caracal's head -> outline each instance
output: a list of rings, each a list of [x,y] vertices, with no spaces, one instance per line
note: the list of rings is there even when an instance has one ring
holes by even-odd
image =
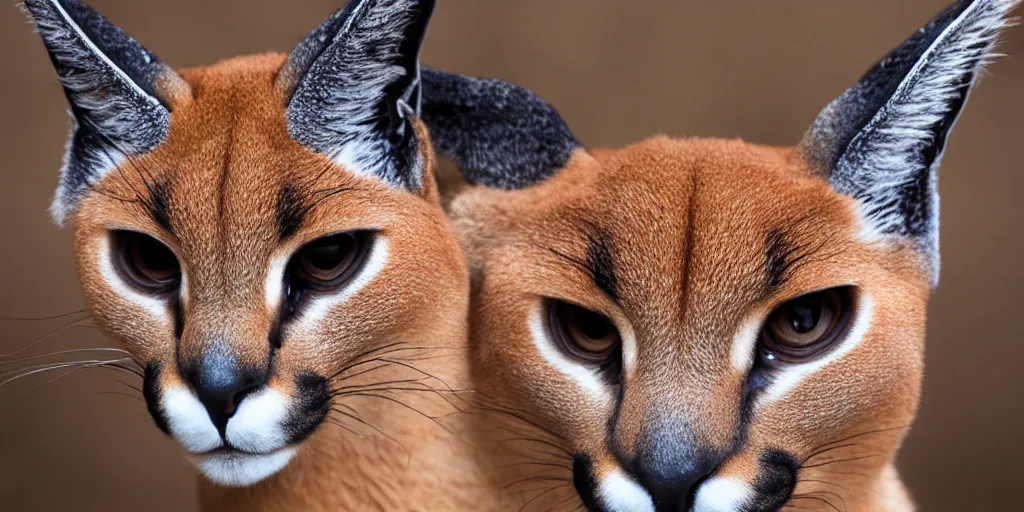
[[[937,171],[946,138],[1014,1],[961,1],[913,35],[822,111],[796,148],[765,147],[734,140],[654,138],[622,149],[588,151],[578,146],[555,112],[524,90],[502,83],[435,73],[424,74],[424,117],[437,143],[477,185],[455,197],[450,210],[471,262],[473,355],[480,393],[506,400],[512,409],[562,438],[573,461],[534,464],[550,481],[560,479],[559,466],[571,466],[576,490],[591,511],[775,510],[786,503],[817,509],[880,510],[882,499],[904,499],[878,482],[899,486],[888,466],[916,412],[922,373],[927,298],[939,275]],[[551,447],[538,442],[532,448],[551,455]]]
[[[425,129],[419,121],[418,51],[434,1],[353,0],[316,30],[290,54],[244,57],[176,73],[119,28],[77,0],[26,0],[25,4],[46,45],[72,108],[75,121],[52,211],[56,219],[73,227],[78,270],[88,307],[104,331],[124,344],[144,372],[144,399],[158,427],[182,444],[208,478],[220,484],[243,485],[264,479],[286,465],[300,444],[326,419],[336,391],[331,380],[341,372],[395,348],[463,336],[467,284],[464,265],[439,204],[432,174],[433,159]]]

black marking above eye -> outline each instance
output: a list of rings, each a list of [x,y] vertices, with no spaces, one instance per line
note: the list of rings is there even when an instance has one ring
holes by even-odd
[[[596,285],[604,291],[608,296],[617,301],[619,297],[619,288],[611,253],[610,243],[608,234],[602,230],[597,230],[589,236],[587,263]]]
[[[287,184],[280,189],[277,206],[277,216],[279,235],[279,239],[284,240],[289,238],[296,232],[303,222],[307,210],[303,207],[301,198],[296,188]]]
[[[165,182],[160,181],[149,186],[149,190],[150,198],[147,206],[154,220],[162,227],[169,232],[173,232],[170,217],[170,213],[171,195],[169,186]]]

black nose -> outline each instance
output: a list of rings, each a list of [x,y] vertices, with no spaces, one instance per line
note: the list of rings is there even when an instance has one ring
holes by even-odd
[[[672,512],[689,510],[698,484],[713,473],[723,459],[713,451],[701,448],[691,441],[688,435],[682,435],[678,431],[670,433],[664,432],[648,436],[638,451],[635,463],[636,476],[651,496],[656,508],[660,512]]]
[[[234,415],[239,404],[248,395],[266,383],[267,372],[240,365],[235,357],[228,350],[216,347],[208,351],[196,364],[187,365],[183,372],[198,398],[207,411],[212,422],[223,437],[228,420]]]

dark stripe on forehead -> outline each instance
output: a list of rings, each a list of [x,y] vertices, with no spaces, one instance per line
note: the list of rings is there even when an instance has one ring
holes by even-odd
[[[769,230],[765,237],[765,287],[768,293],[772,293],[791,279],[795,271],[812,260],[830,257],[835,255],[828,252],[824,254],[818,254],[823,249],[831,244],[831,238],[826,231],[817,231],[812,234],[808,231],[812,226],[800,226],[811,217],[806,216],[794,223],[791,229],[776,227]]]
[[[303,207],[300,195],[296,189],[290,184],[285,184],[281,189],[278,199],[277,208],[277,217],[279,237],[282,240],[289,238],[296,232],[303,222],[307,210]]]
[[[613,299],[617,301],[619,297],[619,289],[612,257],[610,238],[606,231],[592,226],[588,238],[587,265],[593,277],[595,284]]]
[[[149,186],[150,199],[146,206],[155,222],[169,232],[172,232],[170,217],[170,188],[166,183],[161,181]]]
[[[582,258],[553,247],[546,247],[546,249],[558,257],[571,263],[589,275],[597,287],[604,291],[612,300],[619,301],[619,287],[615,272],[612,255],[613,254],[611,240],[609,234],[593,222],[582,220],[587,227],[585,234],[587,240],[586,255]]]
[[[280,240],[284,240],[294,235],[302,225],[305,219],[313,209],[322,202],[349,191],[353,188],[346,186],[315,188],[318,181],[333,167],[329,165],[308,182],[297,185],[291,184],[285,184],[279,193],[277,208],[277,218]]]
[[[770,294],[786,283],[790,278],[795,270],[807,262],[809,257],[822,248],[825,243],[812,247],[791,232],[780,228],[773,228],[767,233],[765,243],[765,262],[766,288]],[[826,238],[823,242],[828,242]]]
[[[779,229],[771,229],[766,236],[766,258],[765,267],[767,280],[766,284],[769,289],[772,290],[782,285],[787,277],[787,269],[789,265],[787,259],[790,251],[785,232]]]

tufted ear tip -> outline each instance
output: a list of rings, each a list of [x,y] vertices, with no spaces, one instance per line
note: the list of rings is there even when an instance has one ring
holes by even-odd
[[[435,0],[352,0],[346,7],[336,12],[292,51],[275,81],[275,86],[287,100],[288,129],[293,139],[313,150],[330,156],[352,172],[375,177],[390,185],[415,190],[422,189],[423,157],[409,122],[419,102],[419,53],[435,4]]]
[[[939,263],[937,171],[949,135],[980,73],[993,55],[992,50],[1000,34],[1010,25],[1009,14],[1020,2],[1016,0],[961,0],[937,16],[880,61],[853,86],[822,110],[799,145],[797,151],[813,170],[829,180],[835,190],[855,199],[871,231],[878,237],[897,237],[911,241],[927,259],[930,273],[937,280]]]
[[[169,133],[170,113],[173,105],[192,97],[188,84],[156,56],[96,11],[78,0],[25,0],[21,6],[34,24],[46,47],[70,105],[75,122],[61,172],[60,184],[50,213],[59,224],[64,222],[84,192],[115,164],[113,155],[135,155],[150,151],[163,142]]]

